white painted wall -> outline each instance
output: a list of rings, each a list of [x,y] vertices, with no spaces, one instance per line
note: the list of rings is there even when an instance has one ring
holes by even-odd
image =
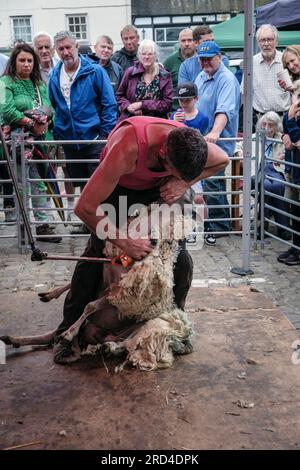
[[[10,47],[12,40],[11,22],[10,16],[32,16],[33,33],[43,30],[48,32],[54,36],[56,32],[66,29],[66,14],[88,14],[88,29],[89,41],[92,46],[95,42],[96,38],[101,34],[107,34],[112,38],[115,44],[115,51],[123,46],[120,37],[120,30],[126,25],[131,23],[131,0],[32,0],[0,0],[0,49]]]

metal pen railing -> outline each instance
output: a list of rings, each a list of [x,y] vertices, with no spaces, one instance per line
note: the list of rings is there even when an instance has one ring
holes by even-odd
[[[265,234],[293,246],[288,240],[282,240],[274,234],[265,231],[264,221],[283,229],[283,226],[265,216],[265,209],[281,214],[281,210],[271,205],[269,201],[265,203],[265,196],[283,201],[288,204],[295,204],[300,206],[300,202],[295,201],[287,197],[271,193],[264,189],[265,147],[266,141],[281,142],[273,139],[266,139],[265,132],[259,131],[254,138],[256,150],[254,184],[254,189],[251,190],[251,172],[241,174],[240,166],[243,156],[232,156],[230,163],[232,173],[214,176],[208,179],[222,184],[222,190],[215,190],[203,191],[204,198],[219,197],[230,197],[230,199],[221,204],[217,202],[207,203],[208,212],[215,209],[229,211],[229,216],[209,217],[203,221],[211,224],[220,222],[230,224],[230,230],[213,230],[209,232],[216,235],[239,234],[244,236],[245,220],[248,226],[253,222],[254,248],[258,247],[258,232],[260,236],[259,245],[263,249]],[[50,178],[41,179],[29,177],[27,173],[27,166],[37,162],[36,160],[28,160],[24,159],[26,134],[12,135],[11,148],[12,161],[15,171],[19,170],[19,179],[22,190],[24,204],[29,218],[34,211],[42,210],[48,213],[55,211],[54,207],[40,207],[32,204],[32,200],[41,196],[30,194],[29,188],[32,183],[47,182],[54,181]],[[0,238],[11,236],[17,237],[20,250],[22,251],[27,242],[18,208],[16,208],[16,223],[17,233],[13,235],[2,235]],[[57,166],[68,163],[98,163],[97,159],[52,159],[46,160],[38,160],[39,164],[52,163]],[[33,143],[44,145],[56,145],[93,144],[104,143],[107,141],[86,141],[82,140],[74,141],[47,141],[41,140]],[[60,185],[67,182],[75,182],[86,183],[87,178],[68,178],[58,175],[55,181]],[[250,260],[250,247],[247,243],[243,248],[243,263],[249,266]],[[72,221],[55,219],[51,224],[62,227],[73,225]],[[76,237],[84,238],[88,236],[83,234],[72,234],[65,231],[58,234],[63,238]],[[267,159],[276,163],[285,163],[291,167],[300,167],[299,165],[274,158]],[[79,195],[77,194],[61,194],[63,202]],[[285,186],[300,191],[299,185],[286,181]],[[253,202],[249,206],[241,202],[241,198],[249,200],[253,195]],[[239,138],[226,138],[219,141],[232,141],[237,142],[243,140]],[[17,146],[21,153],[21,163],[17,165]],[[287,212],[282,215],[287,215],[291,219],[300,220],[297,216]],[[63,207],[64,214],[72,213],[72,208]],[[32,227],[39,225],[39,221],[31,220]],[[296,233],[294,229],[287,227],[291,234]],[[12,180],[0,180],[0,183],[8,183]],[[201,234],[208,233],[202,229]],[[240,211],[244,209],[242,217]],[[258,229],[259,220],[262,221]],[[45,197],[51,197],[48,193]],[[248,188],[246,193],[244,187]]]

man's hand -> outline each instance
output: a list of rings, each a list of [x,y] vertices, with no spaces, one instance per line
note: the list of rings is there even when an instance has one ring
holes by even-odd
[[[204,137],[207,142],[215,143],[220,137],[220,133],[216,131],[211,130],[213,131],[210,132]]]
[[[160,194],[165,203],[170,204],[171,204],[177,201],[186,191],[189,187],[189,185],[185,182],[175,177],[169,177],[166,182],[163,183],[160,188]]]
[[[129,238],[125,239],[110,240],[113,244],[117,246],[127,255],[137,260],[141,260],[146,256],[153,250],[154,246],[149,239],[134,239]]]

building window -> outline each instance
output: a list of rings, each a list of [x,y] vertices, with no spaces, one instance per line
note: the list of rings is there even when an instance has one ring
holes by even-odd
[[[153,23],[156,24],[163,24],[170,23],[170,17],[168,16],[164,16],[166,17],[153,17]]]
[[[134,26],[146,25],[150,25],[152,24],[152,20],[151,17],[138,17],[140,18],[135,18],[134,24],[136,25]]]
[[[74,34],[77,40],[87,41],[88,40],[87,21],[87,15],[67,15],[67,26],[69,31]]]
[[[173,24],[174,23],[178,23],[177,24],[179,23],[188,24],[191,22],[191,17],[189,16],[176,16],[172,17],[172,19]]]
[[[163,28],[159,28],[161,29],[156,29],[155,32],[155,42],[165,42],[165,29]]]
[[[156,28],[155,31],[155,42],[160,43],[164,42],[165,43],[176,43],[178,40],[179,34],[181,30],[182,32],[183,27],[167,27],[165,28]]]
[[[31,43],[32,41],[32,21],[31,16],[18,16],[16,17],[11,17],[12,33],[12,39],[14,43],[17,39],[21,39],[26,42]]]

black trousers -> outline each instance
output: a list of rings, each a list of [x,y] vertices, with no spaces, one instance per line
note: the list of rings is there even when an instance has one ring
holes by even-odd
[[[66,160],[71,159],[96,159],[99,161],[100,154],[105,144],[101,143],[95,144],[90,144],[80,148],[80,150],[68,145],[63,145],[64,153],[65,151]],[[98,166],[99,162],[91,163],[68,163],[67,161],[66,165],[70,178],[90,178],[93,173]],[[81,182],[75,181],[72,183],[74,187],[78,186],[82,188],[85,186],[86,182]]]
[[[6,182],[2,183],[3,189],[3,195],[6,196],[12,196],[4,198],[3,203],[3,207],[6,209],[15,207],[15,204],[13,196],[13,192],[14,190],[13,185],[11,182],[5,183]],[[8,173],[7,165],[1,164],[0,167],[0,179],[3,180],[9,180],[10,178],[9,171]]]
[[[59,326],[56,333],[57,336],[70,327],[81,315],[86,305],[90,302],[96,299],[103,279],[103,266],[99,263],[92,263],[84,261],[79,261],[76,266],[71,283],[71,288],[65,299],[63,314],[63,321]],[[192,282],[193,272],[193,264],[191,256],[186,249],[185,242],[182,242],[180,252],[174,267],[174,286],[173,290],[175,303],[179,308],[184,309],[186,298]],[[160,196],[158,188],[143,191],[131,190],[117,186],[113,192],[105,202],[113,205],[116,209],[117,220],[118,220],[119,196],[126,196],[128,208],[134,204],[138,203],[147,205],[158,200]],[[104,241],[99,239],[95,234],[91,234],[89,241],[82,256],[93,257],[103,257]]]
[[[291,214],[297,217],[299,219],[297,220],[292,219],[292,229],[298,232],[299,234],[292,234],[292,241],[295,246],[300,250],[300,210],[300,206],[294,205],[296,204],[291,204]],[[298,199],[299,203],[300,201],[300,196]]]

